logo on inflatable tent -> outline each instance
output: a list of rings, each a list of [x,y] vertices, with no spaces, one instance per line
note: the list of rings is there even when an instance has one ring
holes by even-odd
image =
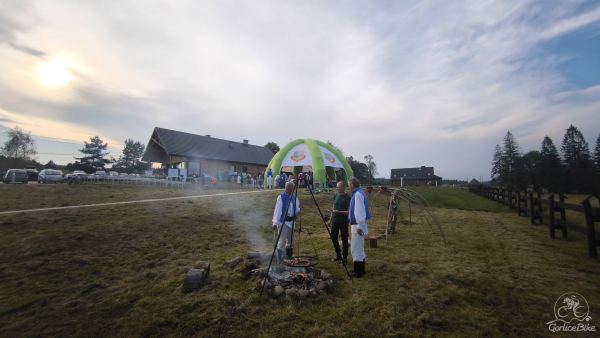
[[[303,150],[298,150],[293,152],[292,156],[290,156],[290,159],[295,162],[299,162],[305,159],[306,157],[306,156]]]
[[[331,154],[327,152],[323,152],[324,156],[326,160],[333,164],[334,163],[336,162],[336,158]]]

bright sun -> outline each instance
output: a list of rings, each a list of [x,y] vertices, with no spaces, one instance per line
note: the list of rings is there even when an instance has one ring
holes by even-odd
[[[57,59],[53,59],[53,60],[46,62],[40,64],[37,69],[37,74],[38,78],[42,85],[52,88],[57,88],[65,86],[74,79],[74,78],[64,63]]]

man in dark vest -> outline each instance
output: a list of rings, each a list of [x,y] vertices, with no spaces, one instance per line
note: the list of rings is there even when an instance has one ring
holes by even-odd
[[[334,197],[332,215],[332,225],[331,232],[336,254],[334,261],[341,261],[346,262],[348,254],[348,228],[349,222],[348,213],[350,201],[350,197],[346,192],[346,185],[344,181],[339,181],[337,184],[337,192]],[[339,249],[338,236],[341,232],[342,250]]]

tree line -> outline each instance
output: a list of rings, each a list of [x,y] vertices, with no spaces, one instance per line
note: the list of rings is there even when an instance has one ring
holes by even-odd
[[[77,160],[63,167],[69,171],[82,170],[89,173],[105,169],[107,165],[112,164],[112,170],[128,173],[139,173],[150,168],[150,163],[141,161],[146,146],[140,142],[129,139],[125,139],[122,153],[117,160],[107,151],[108,144],[97,135],[84,142],[83,148],[79,149],[81,156],[73,158]],[[37,153],[35,141],[29,132],[25,132],[19,126],[7,131],[8,139],[0,150],[2,154],[0,158],[13,165],[24,163],[35,166],[39,168],[58,169],[61,168],[51,160],[45,165],[40,164],[33,158]],[[356,177],[363,182],[371,184],[378,173],[377,166],[372,155],[365,155],[363,163],[351,156],[346,158]],[[280,149],[276,142],[269,142],[264,146],[276,154]],[[342,150],[329,141],[327,142],[343,154]]]
[[[127,173],[139,173],[150,168],[151,163],[140,161],[145,151],[145,145],[138,141],[127,139],[124,142],[124,147],[118,160],[113,157],[108,157],[110,153],[106,151],[109,143],[104,142],[98,135],[90,138],[90,142],[84,141],[84,147],[78,151],[83,155],[74,158],[78,161],[67,164],[67,170],[82,170],[88,172],[92,172],[100,170],[104,170],[106,165],[112,164],[112,170]]]
[[[98,135],[90,138],[90,142],[84,141],[84,147],[78,150],[82,156],[73,158],[77,161],[68,164],[64,167],[69,171],[82,170],[90,173],[100,170],[104,170],[108,164],[112,164],[112,170],[128,173],[138,173],[150,168],[150,163],[141,161],[146,146],[140,142],[129,139],[125,139],[123,151],[117,160],[113,157],[109,157],[110,153],[106,151],[108,146]],[[14,166],[18,164],[25,164],[34,166],[38,168],[58,169],[60,167],[51,160],[45,165],[42,165],[33,158],[37,153],[35,141],[29,132],[24,131],[18,126],[7,131],[8,139],[0,149],[1,153],[1,158],[7,165]]]
[[[541,143],[540,149],[522,153],[518,144],[512,133],[508,131],[503,141],[503,146],[496,145],[492,162],[491,177],[494,184],[509,190],[527,190],[540,191],[545,190],[550,192],[565,193],[598,193],[600,188],[600,134],[596,140],[595,148],[591,151],[588,144],[580,130],[571,124],[566,131],[559,151],[550,137],[545,136]]]

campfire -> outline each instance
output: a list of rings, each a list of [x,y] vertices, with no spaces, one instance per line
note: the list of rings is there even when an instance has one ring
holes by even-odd
[[[288,260],[284,260],[282,264],[272,266],[268,276],[266,274],[267,268],[263,266],[252,271],[252,275],[258,280],[257,288],[260,292],[264,282],[264,291],[274,297],[316,297],[320,295],[328,293],[333,287],[333,276],[326,271],[315,267],[318,261],[315,257],[305,256],[300,256]]]

